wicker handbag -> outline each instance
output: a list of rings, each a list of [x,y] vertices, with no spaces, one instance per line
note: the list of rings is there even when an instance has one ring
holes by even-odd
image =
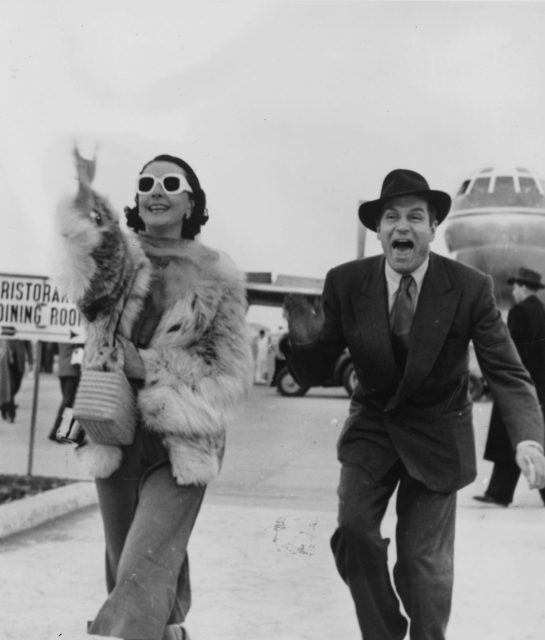
[[[133,443],[137,414],[135,394],[121,367],[119,370],[112,371],[96,370],[89,369],[82,372],[74,405],[73,414],[81,426],[90,437],[92,441],[98,444],[117,445],[129,445]],[[122,348],[118,348],[117,352],[122,352]]]

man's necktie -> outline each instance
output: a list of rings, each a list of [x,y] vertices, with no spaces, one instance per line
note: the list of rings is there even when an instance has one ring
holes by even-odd
[[[394,356],[399,367],[403,370],[406,361],[411,328],[416,306],[416,283],[414,279],[411,275],[404,275],[401,279],[394,303],[391,312],[390,318]]]

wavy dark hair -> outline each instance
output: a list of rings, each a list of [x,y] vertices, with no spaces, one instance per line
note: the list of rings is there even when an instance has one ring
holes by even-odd
[[[143,173],[149,165],[155,162],[169,162],[174,164],[182,169],[193,192],[188,194],[193,204],[193,208],[190,217],[185,220],[182,226],[181,237],[187,239],[193,239],[200,233],[201,227],[208,221],[208,212],[206,208],[206,195],[200,184],[196,174],[189,164],[180,158],[166,154],[162,154],[157,156],[145,164],[140,171],[139,175]],[[135,198],[135,207],[125,207],[124,211],[126,218],[127,226],[137,232],[145,230],[145,225],[139,214],[139,199],[137,194]]]

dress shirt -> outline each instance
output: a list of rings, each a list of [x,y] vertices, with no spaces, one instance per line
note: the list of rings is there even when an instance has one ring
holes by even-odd
[[[385,275],[387,284],[388,296],[388,305],[389,312],[391,312],[396,296],[402,276],[406,274],[397,273],[385,260]],[[422,286],[423,280],[429,265],[429,255],[422,264],[413,272],[406,275],[411,275],[415,281],[417,290],[415,305],[415,310],[417,305],[419,296]]]

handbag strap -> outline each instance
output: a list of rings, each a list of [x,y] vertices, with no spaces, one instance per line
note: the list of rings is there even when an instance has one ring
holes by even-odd
[[[110,337],[109,342],[106,346],[111,350],[112,355],[115,354],[117,369],[123,370],[125,364],[124,349],[118,337],[117,339],[118,331],[128,298],[129,298],[137,275],[136,269],[125,289],[124,295],[122,297],[122,306],[118,314],[114,329]],[[127,340],[130,338],[123,336]],[[106,360],[103,364],[106,365]]]
[[[122,305],[120,310],[118,314],[114,329],[111,335],[111,342],[110,346],[114,347],[116,338],[124,311],[128,300],[131,294],[132,289],[137,276],[137,270],[135,269],[131,277],[129,282],[125,288],[123,295],[121,297]],[[127,339],[129,339],[127,335]]]
[[[126,305],[131,293],[138,272],[135,270],[130,279],[120,299],[122,304],[117,316],[113,330],[109,334],[101,350],[103,354],[101,368],[90,367],[94,370],[114,371],[119,370],[123,371],[125,363],[124,352],[123,346],[118,337],[118,332]],[[130,339],[124,335],[123,338]]]

